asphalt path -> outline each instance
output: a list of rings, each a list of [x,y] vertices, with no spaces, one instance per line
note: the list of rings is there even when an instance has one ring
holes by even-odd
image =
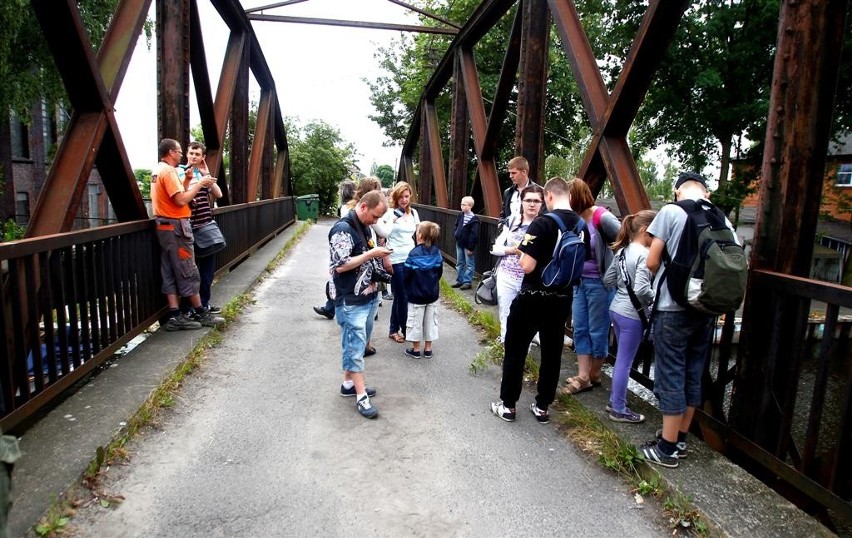
[[[176,406],[166,412],[156,427],[147,429],[129,445],[130,463],[112,466],[103,487],[127,498],[119,507],[105,509],[96,504],[80,511],[73,523],[75,536],[121,537],[356,536],[669,536],[654,505],[637,505],[626,484],[564,438],[552,424],[540,425],[527,410],[534,394],[526,387],[520,401],[518,421],[509,424],[490,414],[489,403],[498,398],[500,373],[497,366],[473,377],[467,367],[481,349],[478,335],[462,316],[442,304],[439,308],[440,339],[435,342],[433,360],[414,360],[403,355],[404,346],[387,339],[389,303],[380,308],[373,341],[379,353],[367,359],[366,379],[377,391],[378,419],[366,420],[356,412],[354,398],[340,398],[340,347],[338,323],[316,316],[310,307],[323,299],[329,221],[314,225],[278,268],[256,288],[255,301],[224,334],[224,343],[210,351],[204,366],[191,375],[179,393]]]

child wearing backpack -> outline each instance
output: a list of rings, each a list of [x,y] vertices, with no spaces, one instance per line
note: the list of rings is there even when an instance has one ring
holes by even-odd
[[[654,388],[663,418],[663,428],[657,432],[657,438],[638,449],[646,461],[666,467],[678,467],[678,459],[687,457],[686,438],[696,407],[701,405],[701,379],[713,332],[714,315],[684,305],[674,278],[679,272],[677,262],[686,251],[698,252],[698,227],[691,213],[697,210],[705,219],[720,223],[728,244],[739,246],[739,241],[730,223],[720,210],[707,201],[709,195],[706,179],[697,172],[681,173],[675,183],[676,203],[668,204],[661,209],[647,230],[652,237],[650,249],[646,262],[648,268],[655,277],[656,296],[652,324],[655,352],[655,371]]]
[[[406,355],[417,359],[421,358],[420,343],[424,339],[422,358],[432,358],[432,342],[438,338],[437,303],[440,288],[439,284],[443,270],[443,260],[440,250],[435,244],[440,236],[440,228],[435,222],[421,221],[418,225],[415,233],[417,245],[410,252],[405,262],[405,278],[404,283],[409,305],[406,323],[406,340],[412,342],[412,347],[404,350]]]
[[[657,212],[650,210],[644,210],[625,217],[618,235],[612,246],[615,256],[603,279],[606,288],[616,288],[616,294],[610,305],[609,313],[613,324],[618,345],[616,360],[613,372],[611,393],[608,407],[610,420],[617,422],[642,423],[646,417],[629,409],[626,404],[627,387],[631,366],[642,339],[648,320],[647,308],[653,303],[654,294],[651,283],[652,279],[646,264],[651,238],[647,230]]]

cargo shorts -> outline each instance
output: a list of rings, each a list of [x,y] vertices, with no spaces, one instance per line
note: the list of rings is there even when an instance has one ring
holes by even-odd
[[[200,285],[200,275],[195,262],[193,237],[190,219],[175,219],[156,217],[156,233],[161,249],[161,261],[160,265],[163,282],[161,292],[168,295],[172,294],[182,297],[189,297],[199,293]]]

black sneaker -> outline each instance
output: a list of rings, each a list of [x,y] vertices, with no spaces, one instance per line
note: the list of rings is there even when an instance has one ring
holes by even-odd
[[[201,328],[203,326],[199,322],[184,316],[185,315],[179,315],[170,318],[162,327],[167,331],[171,332],[183,330],[196,330]]]
[[[677,453],[677,458],[683,459],[687,458],[688,454],[688,444],[684,441],[680,441],[676,443]],[[658,429],[655,434],[656,440],[662,439],[662,429]]]
[[[358,400],[356,404],[356,408],[360,414],[366,418],[371,419],[376,418],[378,414],[377,408],[371,404],[370,398],[367,394]]]
[[[433,354],[431,350],[426,351],[425,349],[423,352],[423,357],[428,359],[432,358]]]
[[[508,408],[504,406],[502,400],[497,402],[493,402],[490,404],[490,408],[493,414],[494,414],[503,420],[509,422],[515,421],[516,417],[516,412],[514,408]]]
[[[546,410],[542,410],[533,402],[530,406],[530,410],[536,418],[538,422],[542,424],[546,424],[550,422],[549,412]]]
[[[421,355],[420,351],[416,351],[412,348],[406,348],[404,351],[405,355],[416,359],[420,359]],[[430,355],[431,357],[431,352]]]
[[[192,316],[192,319],[198,322],[203,326],[210,327],[216,327],[225,323],[225,319],[222,317],[214,315],[202,308],[198,308]]]
[[[451,285],[451,288],[458,288],[462,286],[463,284],[460,282],[456,282]]]
[[[470,290],[472,287],[471,283],[464,283],[459,286],[460,291],[461,290]]]
[[[213,314],[220,314],[222,313],[222,309],[220,306],[212,305],[213,304],[206,306],[208,313]]]
[[[669,468],[677,468],[679,464],[678,457],[678,452],[677,448],[672,455],[666,455],[661,451],[656,443],[650,443],[643,446],[636,447],[641,455],[647,462]]]
[[[328,311],[326,310],[322,307],[315,306],[314,305],[313,310],[315,313],[328,319],[333,319],[335,314],[334,311]]]
[[[356,390],[354,385],[347,390],[341,383],[340,392],[341,397],[354,397],[357,395]],[[366,387],[366,392],[369,397],[375,397],[377,392],[374,388],[370,387]]]

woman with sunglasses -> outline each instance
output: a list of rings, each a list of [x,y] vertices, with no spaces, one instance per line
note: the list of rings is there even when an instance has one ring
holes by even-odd
[[[544,190],[541,186],[532,184],[521,191],[521,212],[519,217],[513,214],[496,239],[491,251],[492,255],[501,257],[496,268],[498,306],[500,323],[500,342],[504,341],[506,330],[506,322],[512,302],[519,293],[524,276],[524,272],[519,263],[520,257],[520,252],[517,247],[522,241],[530,223],[544,211]]]

